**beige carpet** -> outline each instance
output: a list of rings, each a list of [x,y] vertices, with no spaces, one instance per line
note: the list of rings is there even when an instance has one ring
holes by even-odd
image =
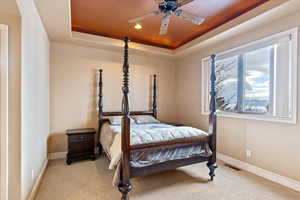
[[[300,200],[300,193],[288,189],[284,187],[243,171],[236,171],[219,163],[219,167],[216,172],[217,176],[214,182],[208,182],[208,170],[205,163],[198,164],[178,169],[141,178],[132,179],[134,188],[130,194],[130,200],[230,200]],[[36,200],[120,200],[120,194],[116,188],[112,186],[112,180],[113,172],[108,170],[108,160],[103,156],[95,161],[84,161],[72,164],[71,166],[67,166],[63,160],[58,160],[50,161],[42,181]]]

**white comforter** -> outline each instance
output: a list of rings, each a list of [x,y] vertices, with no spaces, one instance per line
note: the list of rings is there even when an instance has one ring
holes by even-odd
[[[163,141],[168,141],[185,138],[196,137],[200,136],[207,135],[207,133],[201,130],[194,128],[185,126],[177,127],[161,123],[156,124],[132,125],[131,124],[130,145],[142,144],[146,144]],[[210,156],[211,152],[208,145],[196,145],[198,146],[187,147],[189,148],[167,149],[158,152],[146,153],[147,152],[132,154],[131,157],[131,165],[135,167],[142,167],[161,162],[168,160],[180,159],[190,157],[196,155]],[[121,158],[121,127],[112,125],[105,123],[102,128],[100,137],[100,141],[105,151],[110,158],[110,162],[109,169],[116,169],[120,162]],[[117,184],[119,171],[117,169],[114,180],[114,184]]]

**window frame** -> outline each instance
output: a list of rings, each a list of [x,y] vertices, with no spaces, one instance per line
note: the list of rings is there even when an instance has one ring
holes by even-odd
[[[217,110],[217,115],[221,117],[227,117],[234,118],[255,120],[286,123],[295,124],[297,123],[297,88],[298,87],[297,82],[298,54],[298,27],[281,32],[277,33],[271,35],[239,46],[222,52],[216,53],[217,57],[227,57],[230,55],[237,55],[233,52],[241,52],[238,54],[243,54],[247,49],[251,49],[267,46],[268,43],[271,43],[281,38],[290,37],[290,41],[291,43],[290,48],[291,52],[289,56],[289,91],[289,104],[291,113],[289,117],[284,117],[269,115],[276,112],[276,108],[272,108],[269,114],[257,114],[244,112],[240,113],[236,113]],[[209,56],[202,59],[201,65],[202,70],[202,76],[201,109],[201,115],[208,115],[209,113],[207,108],[209,108],[208,101],[209,103],[209,88],[209,84],[204,81],[209,81],[209,77],[204,77],[207,75],[205,69],[205,62],[209,61]],[[272,96],[276,96],[276,80],[270,89],[271,93],[270,98],[272,97],[272,101],[274,100],[273,105],[276,105],[276,99]],[[273,71],[274,75],[274,78],[276,78],[276,70]],[[276,66],[273,68],[276,69]]]

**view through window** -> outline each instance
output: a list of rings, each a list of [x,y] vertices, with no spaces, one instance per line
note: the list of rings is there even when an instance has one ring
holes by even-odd
[[[274,80],[273,74],[274,52],[274,46],[270,46],[259,49],[242,54],[219,60],[216,63],[216,68],[217,82],[216,86],[217,94],[217,105],[219,110],[230,112],[264,114],[271,111],[272,103],[270,96],[271,92],[270,91],[272,83],[271,80]]]

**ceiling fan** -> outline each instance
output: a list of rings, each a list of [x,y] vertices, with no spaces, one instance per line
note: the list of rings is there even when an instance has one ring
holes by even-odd
[[[160,14],[164,14],[161,25],[160,30],[160,35],[164,35],[167,33],[168,27],[170,20],[172,14],[184,20],[189,21],[197,25],[198,25],[202,24],[205,20],[205,19],[194,15],[177,8],[179,8],[195,0],[156,0],[154,1],[158,4],[159,10],[153,11],[149,13],[139,17],[129,20],[129,23],[135,23],[140,21],[149,17],[155,16]]]

